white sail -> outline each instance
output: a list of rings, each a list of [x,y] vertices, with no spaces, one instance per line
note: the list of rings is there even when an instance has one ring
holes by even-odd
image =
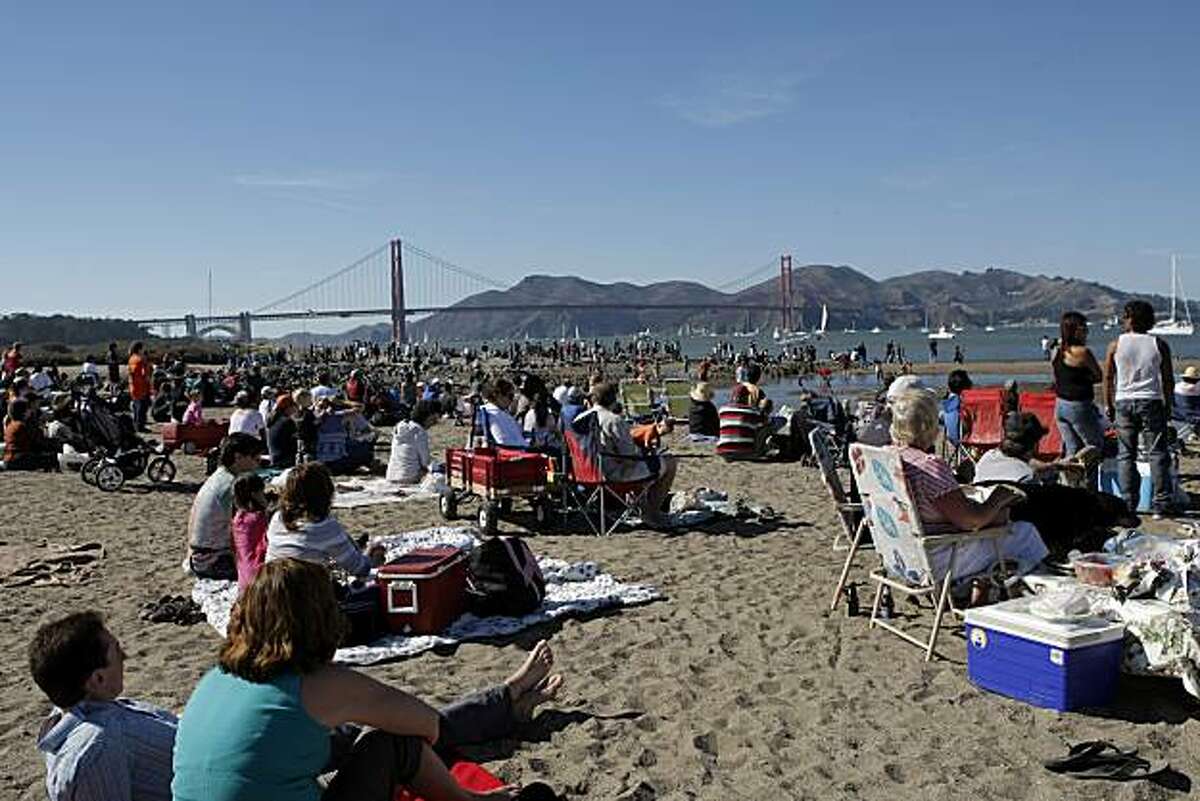
[[[1165,320],[1159,321],[1154,327],[1150,329],[1149,333],[1160,336],[1191,336],[1194,332],[1194,328],[1190,313],[1190,306],[1182,291],[1177,272],[1177,255],[1171,254],[1171,299],[1170,316]],[[1179,319],[1177,315],[1177,295],[1183,296],[1183,306],[1185,313],[1185,319]]]
[[[829,315],[827,305],[823,304],[822,309],[820,326],[817,330],[818,333],[825,333],[827,329]]]

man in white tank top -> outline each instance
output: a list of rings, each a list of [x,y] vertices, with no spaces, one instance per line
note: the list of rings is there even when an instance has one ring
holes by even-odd
[[[1135,300],[1126,304],[1122,321],[1123,333],[1109,345],[1104,366],[1104,397],[1107,413],[1116,426],[1118,437],[1118,476],[1122,495],[1132,512],[1136,511],[1140,495],[1140,476],[1137,469],[1139,442],[1143,437],[1149,441],[1149,462],[1153,485],[1152,508],[1156,516],[1175,512],[1171,484],[1166,429],[1170,418],[1174,387],[1174,379],[1169,346],[1161,339],[1148,333],[1155,323],[1153,306],[1144,301]]]

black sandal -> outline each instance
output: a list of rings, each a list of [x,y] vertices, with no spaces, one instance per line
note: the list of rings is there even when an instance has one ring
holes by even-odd
[[[1164,771],[1168,767],[1165,762],[1154,763],[1137,756],[1137,748],[1126,751],[1110,742],[1096,740],[1070,746],[1067,757],[1049,760],[1043,763],[1046,770],[1079,779],[1105,779],[1115,781],[1126,781],[1149,778]]]

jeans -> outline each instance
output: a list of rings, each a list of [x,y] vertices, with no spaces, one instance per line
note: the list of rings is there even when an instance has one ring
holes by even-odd
[[[391,801],[397,788],[409,784],[417,772],[426,741],[416,736],[401,736],[378,730],[362,730],[353,726],[342,726],[332,734],[330,768],[338,772],[322,795],[322,801]],[[516,724],[507,687],[501,685],[468,696],[440,710],[439,737],[434,751],[451,751],[463,745],[499,740],[510,734]]]
[[[1055,419],[1062,438],[1066,457],[1072,456],[1085,446],[1092,446],[1102,450],[1104,439],[1099,410],[1093,401],[1072,401],[1059,398],[1055,405]],[[1098,463],[1088,471],[1086,486],[1093,488],[1097,486]]]
[[[140,431],[146,428],[147,422],[147,414],[150,402],[148,398],[140,400],[135,399],[131,401],[131,408],[133,420],[136,429]]]
[[[1167,417],[1163,400],[1125,400],[1117,402],[1115,423],[1118,437],[1118,478],[1122,495],[1131,511],[1137,510],[1140,496],[1140,478],[1137,468],[1137,460],[1140,438],[1145,435],[1150,441],[1149,464],[1153,487],[1152,508],[1154,512],[1167,512],[1173,505],[1170,478],[1170,459],[1167,446]]]

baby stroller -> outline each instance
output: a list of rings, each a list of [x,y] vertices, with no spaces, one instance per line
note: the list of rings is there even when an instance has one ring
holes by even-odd
[[[117,414],[97,400],[89,399],[79,402],[78,413],[83,437],[91,457],[81,467],[80,474],[83,481],[106,492],[115,492],[128,480],[136,478],[144,473],[155,483],[169,483],[176,476],[176,465],[156,445],[137,436],[131,418],[126,414]]]

